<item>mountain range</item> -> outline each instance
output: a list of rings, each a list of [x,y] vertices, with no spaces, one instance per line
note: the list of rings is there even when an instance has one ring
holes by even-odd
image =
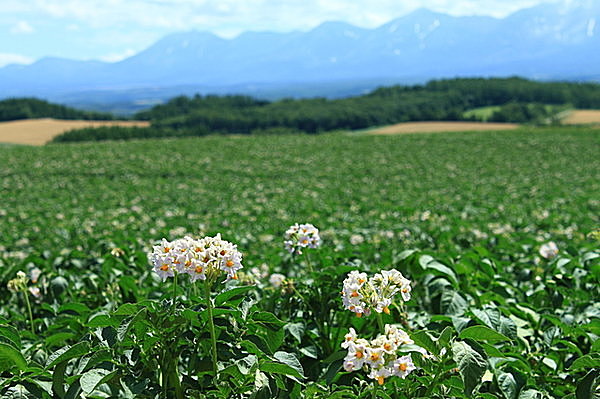
[[[305,96],[312,95],[337,96],[355,94],[383,84],[420,82],[436,78],[464,76],[504,76],[515,75],[542,80],[567,80],[600,81],[600,2],[591,0],[572,0],[559,3],[547,3],[519,11],[502,19],[481,16],[457,17],[421,9],[373,29],[364,29],[342,22],[326,22],[308,32],[273,33],[269,32],[246,32],[232,39],[225,39],[208,32],[193,31],[173,34],[165,37],[143,51],[120,62],[80,61],[56,58],[44,58],[30,65],[10,65],[0,69],[0,97],[36,96],[66,103],[89,103],[115,100],[115,96],[140,105],[155,103],[179,93],[243,93],[259,96]]]

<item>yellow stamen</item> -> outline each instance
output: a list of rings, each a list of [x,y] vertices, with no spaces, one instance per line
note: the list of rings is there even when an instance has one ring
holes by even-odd
[[[389,315],[390,314],[390,310],[387,306],[383,308],[383,312]]]
[[[226,263],[227,268],[228,267],[230,267],[234,266],[234,262],[232,260],[228,260]]]
[[[361,351],[357,351],[355,355],[356,358],[362,358],[363,356],[363,352]]]
[[[169,267],[167,264],[163,264],[160,268],[160,270],[164,271],[168,271]]]
[[[406,371],[408,366],[407,365],[406,363],[400,363],[398,367],[400,371]]]
[[[383,385],[384,383],[384,378],[383,376],[379,376],[378,378],[377,376],[377,380],[379,384],[379,385]]]
[[[199,266],[195,268],[195,272],[199,274],[203,272],[203,268]]]

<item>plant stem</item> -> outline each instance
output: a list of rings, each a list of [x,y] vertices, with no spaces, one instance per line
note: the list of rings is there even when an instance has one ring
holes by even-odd
[[[217,357],[216,340],[216,336],[213,317],[213,306],[210,294],[211,289],[209,280],[206,280],[205,285],[205,292],[207,304],[208,316],[209,329],[211,338],[211,349],[213,370],[215,379],[217,376]]]
[[[376,382],[373,382],[372,399],[376,399],[377,397],[376,395],[378,387]]]
[[[25,299],[26,305],[27,307],[30,324],[30,327],[32,334],[35,334],[34,329],[33,319],[31,306],[27,289],[23,290],[23,292]]]
[[[385,330],[381,313],[377,313],[377,320],[379,328],[382,334],[385,334]]]
[[[443,359],[440,358],[438,361],[439,361],[438,367],[436,369],[436,373],[431,383],[430,383],[424,396],[426,397],[430,397],[433,390],[438,384],[438,381],[442,373],[443,367]]]
[[[308,251],[305,251],[305,257],[306,259],[309,272],[312,274],[314,270],[310,258]]]
[[[174,275],[173,286],[173,295],[172,310],[172,314],[175,315],[176,309],[176,304],[177,286],[177,280],[178,274],[176,271]]]

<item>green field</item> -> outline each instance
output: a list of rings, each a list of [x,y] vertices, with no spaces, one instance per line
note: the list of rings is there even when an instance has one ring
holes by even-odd
[[[600,255],[599,242],[587,235],[600,226],[600,136],[598,130],[573,128],[526,128],[515,131],[383,136],[352,136],[339,134],[172,139],[24,147],[0,146],[1,195],[0,219],[0,397],[15,397],[24,390],[35,397],[151,398],[160,397],[356,397],[407,398],[420,397],[591,398],[600,372]],[[356,269],[371,274],[395,267],[412,281],[412,299],[380,314],[382,324],[400,324],[429,355],[424,357],[408,344],[404,349],[419,368],[405,378],[390,377],[380,386],[362,370],[347,372],[341,367],[346,351],[339,346],[351,326],[362,336],[375,338],[379,329],[377,315],[355,317],[343,307],[340,292],[347,273]],[[214,297],[230,283],[213,285],[217,342],[218,372],[212,371],[210,322],[204,295],[185,279],[180,278],[173,307],[173,278],[162,283],[151,269],[146,254],[158,240],[219,234],[237,245],[244,257],[238,285],[245,287]],[[289,255],[283,247],[283,233],[295,222],[313,224],[321,230],[322,248],[304,251],[311,257]],[[24,294],[7,291],[7,283],[20,271],[28,272],[39,267],[38,297],[29,295],[34,323],[30,325]],[[560,250],[554,259],[541,258],[540,247],[552,240]],[[270,287],[268,273],[281,273],[288,277],[282,289]],[[266,272],[255,276],[249,271],[255,267]]]

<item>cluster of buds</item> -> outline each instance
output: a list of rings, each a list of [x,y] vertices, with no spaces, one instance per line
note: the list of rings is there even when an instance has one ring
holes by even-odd
[[[8,281],[7,287],[9,291],[14,292],[22,292],[26,290],[27,290],[27,285],[29,281],[29,279],[26,274],[22,271],[18,271],[20,272],[17,272],[17,277],[13,279]]]
[[[367,316],[374,310],[379,313],[390,313],[389,307],[393,302],[395,296],[400,292],[403,302],[410,300],[411,294],[410,280],[406,279],[399,271],[394,269],[379,272],[369,279],[366,274],[356,271],[350,272],[343,283],[342,299],[345,308],[355,313],[360,318],[363,314]]]
[[[302,248],[318,248],[321,244],[321,240],[319,234],[319,230],[311,224],[300,224],[296,223],[285,232],[285,239],[284,244],[286,248],[291,254],[295,253],[302,254]]]
[[[402,346],[414,343],[407,333],[396,327],[389,324],[385,326],[385,334],[378,335],[374,340],[370,341],[362,338],[358,338],[354,329],[350,328],[341,346],[348,351],[343,364],[344,369],[349,372],[364,369],[368,372],[368,377],[378,381],[380,385],[384,383],[386,377],[397,376],[404,379],[409,374],[416,369],[410,354],[401,356]]]
[[[148,254],[149,261],[152,265],[155,272],[164,280],[177,274],[188,274],[192,282],[198,280],[215,279],[224,272],[228,280],[237,278],[237,271],[242,268],[242,254],[237,250],[237,246],[227,241],[221,239],[220,233],[214,237],[205,237],[201,239],[194,239],[190,237],[186,237],[170,242],[163,238],[160,244],[153,247],[153,251]]]
[[[549,242],[544,244],[540,246],[539,252],[542,257],[549,260],[552,259],[558,255],[559,250],[556,244],[552,241]]]

